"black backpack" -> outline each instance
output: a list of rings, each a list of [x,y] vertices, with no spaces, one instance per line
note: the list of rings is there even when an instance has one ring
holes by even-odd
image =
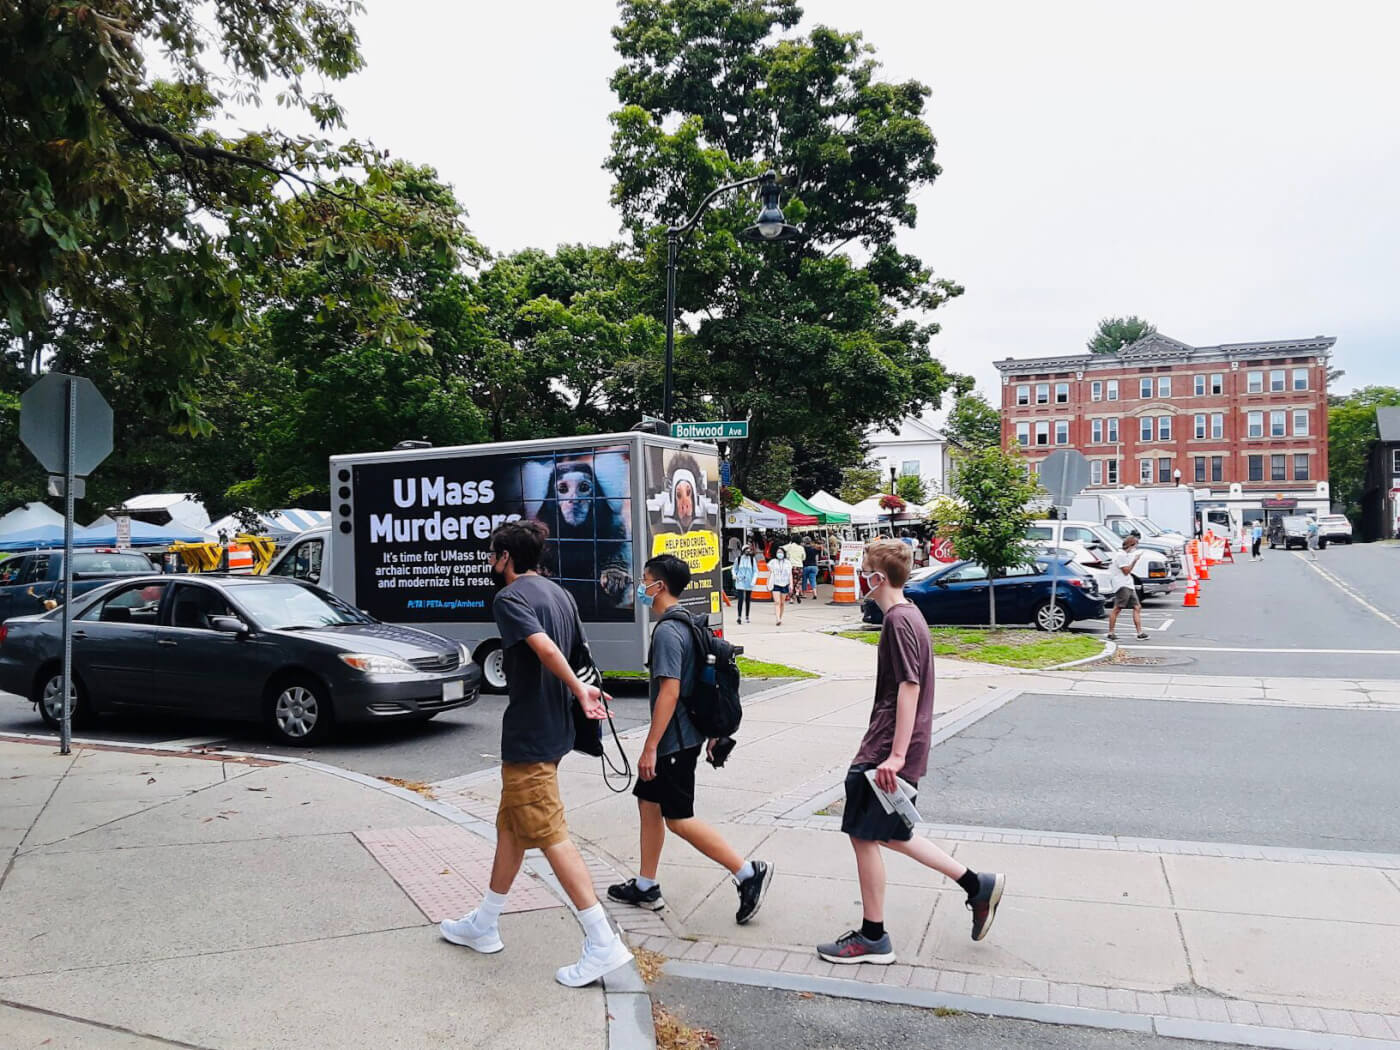
[[[740,676],[733,644],[713,634],[706,623],[702,623],[677,605],[667,612],[657,623],[673,620],[679,622],[689,630],[695,655],[696,670],[690,694],[682,696],[681,700],[695,728],[707,738],[714,739],[732,736],[738,730],[742,717],[740,694]]]

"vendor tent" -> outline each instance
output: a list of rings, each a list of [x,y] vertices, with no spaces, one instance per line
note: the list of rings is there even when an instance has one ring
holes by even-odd
[[[850,523],[855,525],[872,524],[876,523],[876,518],[872,515],[856,513],[855,507],[824,491],[820,490],[806,501],[813,506],[825,512],[846,515]]]
[[[794,490],[790,489],[779,502],[780,506],[788,510],[812,516],[817,519],[818,524],[827,525],[839,525],[850,524],[851,518],[847,513],[826,511],[813,505]]]
[[[803,528],[819,526],[820,522],[818,515],[797,512],[770,501],[761,501],[762,506],[779,513],[784,517],[788,528]]]
[[[42,526],[57,525],[61,530],[64,516],[41,502],[32,502],[21,505],[0,518],[0,540],[6,539],[12,534]]]
[[[758,529],[777,529],[787,527],[788,521],[782,513],[768,509],[753,501],[745,498],[739,506],[728,511],[725,516],[725,528],[749,530]]]
[[[872,516],[875,524],[888,524],[890,520],[890,512],[878,505],[882,495],[874,495],[853,506],[853,514],[864,516]],[[894,524],[907,524],[924,520],[928,514],[917,504],[906,501],[905,510],[895,513]]]
[[[56,525],[52,524],[35,525],[28,528],[7,532],[0,536],[0,551],[24,551],[63,545],[63,527],[61,523]],[[75,529],[75,535],[81,533],[82,529]]]
[[[182,493],[154,493],[132,496],[124,501],[123,508],[134,520],[144,521],[152,525],[163,526],[174,524],[196,530],[202,530],[208,527],[210,520],[207,511],[194,494]]]
[[[176,521],[160,526],[133,519],[130,524],[130,542],[133,547],[164,547],[176,542],[203,542],[207,539],[200,531]],[[76,545],[87,547],[113,547],[117,545],[116,523],[100,525],[96,523],[82,530],[75,540]]]
[[[209,537],[217,539],[221,532],[230,538],[242,533],[267,536],[280,542],[285,542],[312,528],[327,525],[330,520],[330,511],[290,508],[253,514],[254,521],[251,528],[243,523],[250,515],[231,514],[219,519],[204,530]]]

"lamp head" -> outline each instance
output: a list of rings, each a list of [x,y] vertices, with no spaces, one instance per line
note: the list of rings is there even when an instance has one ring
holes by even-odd
[[[744,230],[741,235],[744,239],[769,242],[776,241],[793,241],[801,239],[803,235],[796,227],[787,223],[779,206],[780,189],[776,175],[770,172],[763,176],[760,188],[762,207],[754,225]]]

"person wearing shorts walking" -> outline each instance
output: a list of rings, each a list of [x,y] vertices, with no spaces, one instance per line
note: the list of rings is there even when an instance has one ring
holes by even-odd
[[[747,924],[757,913],[772,882],[774,867],[760,860],[746,861],[713,826],[695,817],[696,767],[702,747],[713,757],[717,740],[706,741],[689,716],[683,698],[691,694],[696,676],[697,651],[690,627],[668,614],[692,579],[688,564],[674,555],[662,554],[647,561],[638,590],[638,603],[651,606],[655,621],[648,660],[650,683],[651,724],[638,763],[638,780],[634,789],[640,817],[640,863],[638,876],[608,888],[609,900],[660,912],[665,906],[658,879],[660,859],[667,831],[677,835],[704,856],[730,872],[738,894],[737,924]]]
[[[781,626],[784,612],[791,590],[794,563],[788,556],[785,548],[779,547],[768,562],[769,580],[769,589],[772,595],[776,614],[775,626]]]
[[[862,581],[884,616],[878,648],[875,696],[868,728],[846,777],[842,831],[849,836],[856,858],[863,916],[861,926],[816,949],[822,959],[833,964],[894,963],[893,941],[884,928],[886,879],[882,849],[900,853],[958,883],[967,895],[967,904],[972,913],[972,939],[979,941],[986,937],[995,918],[1007,879],[1001,874],[975,872],[906,825],[898,815],[884,811],[865,773],[873,769],[881,790],[896,791],[896,776],[916,787],[927,766],[932,732],[935,678],[929,629],[923,615],[902,593],[912,567],[912,548],[899,539],[884,539],[867,545],[861,568]]]
[[[497,819],[497,839],[488,891],[477,909],[460,919],[441,922],[439,931],[446,940],[488,955],[504,949],[498,923],[527,849],[540,849],[573,904],[585,935],[581,956],[576,963],[557,969],[556,981],[568,987],[583,987],[632,961],[632,954],[613,929],[594,892],[591,874],[569,835],[557,780],[558,761],[572,749],[575,737],[572,704],[576,701],[590,718],[605,718],[607,698],[600,688],[580,683],[567,658],[583,633],[575,601],[560,585],[536,573],[549,531],[538,521],[515,521],[500,526],[490,537],[489,566],[494,577],[506,585],[494,596],[493,611],[505,659],[510,698],[502,722],[502,790]]]
[[[1133,576],[1133,571],[1142,554],[1138,549],[1138,538],[1131,534],[1123,539],[1123,549],[1115,554],[1110,563],[1108,585],[1113,595],[1113,603],[1109,616],[1109,628],[1107,636],[1108,640],[1116,640],[1116,625],[1120,612],[1125,608],[1130,608],[1138,639],[1147,639],[1148,635],[1142,630],[1141,603]]]

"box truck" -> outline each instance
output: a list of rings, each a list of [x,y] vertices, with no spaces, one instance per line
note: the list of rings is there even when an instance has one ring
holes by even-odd
[[[466,644],[483,669],[486,687],[499,692],[506,688],[505,666],[492,614],[495,585],[488,566],[489,536],[503,522],[526,519],[544,523],[551,534],[540,572],[554,579],[576,599],[596,663],[605,671],[640,670],[644,665],[651,627],[649,611],[635,602],[635,587],[646,559],[661,553],[674,553],[690,565],[693,580],[680,602],[690,613],[707,615],[712,630],[722,630],[720,460],[713,444],[634,432],[616,434],[338,455],[330,458],[331,523],[301,535],[279,553],[270,573],[308,579],[382,621],[421,627]]]

